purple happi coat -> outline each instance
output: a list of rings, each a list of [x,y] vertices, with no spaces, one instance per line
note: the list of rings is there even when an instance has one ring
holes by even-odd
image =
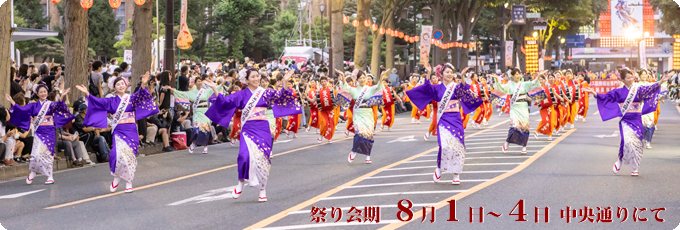
[[[623,163],[632,167],[634,171],[638,168],[643,152],[643,143],[642,145],[643,133],[642,115],[656,110],[657,105],[654,101],[660,92],[660,85],[657,83],[645,86],[636,84],[632,87],[639,87],[632,104],[627,112],[623,116],[621,110],[621,105],[626,99],[629,93],[629,88],[625,87],[614,89],[605,94],[597,94],[596,97],[600,114],[603,122],[617,117],[621,117],[619,124],[621,139],[620,147],[618,157]]]
[[[460,112],[460,107],[462,107],[464,113],[468,114],[476,110],[484,102],[474,94],[470,89],[470,85],[466,84],[457,84],[451,98],[445,108],[445,110],[437,125],[437,135],[439,146],[439,150],[437,160],[437,166],[441,169],[442,173],[449,172],[461,174],[465,158],[464,130]],[[426,79],[423,85],[414,88],[406,92],[410,100],[419,109],[424,110],[432,100],[440,102],[446,90],[446,86],[442,84],[433,85]]]
[[[238,168],[239,180],[248,179],[251,187],[256,187],[261,189],[265,188],[271,165],[269,158],[271,154],[273,141],[270,131],[269,124],[266,114],[267,107],[271,106],[275,117],[281,117],[290,115],[301,114],[302,110],[295,102],[295,97],[291,89],[284,88],[279,91],[271,89],[266,89],[259,101],[256,104],[256,108],[252,110],[251,118],[242,126],[240,136],[241,143],[239,147],[238,164]],[[249,87],[231,95],[225,96],[221,94],[215,99],[212,105],[206,112],[206,116],[216,123],[224,127],[228,127],[231,120],[236,109],[244,109],[253,94]]]
[[[60,127],[73,120],[75,116],[69,112],[67,105],[63,102],[60,101],[56,102],[51,102],[44,119],[43,123],[38,127],[33,127],[35,130],[35,136],[32,148],[31,157],[29,167],[30,171],[39,173],[44,175],[51,176],[53,170],[52,166],[54,157],[54,152],[56,144],[55,135],[55,128]],[[39,114],[44,102],[36,102],[23,106],[15,105],[11,107],[10,112],[12,113],[9,122],[22,129],[29,130],[31,125],[31,119]]]
[[[131,182],[134,177],[134,173],[136,166],[136,161],[135,157],[138,151],[139,145],[139,136],[136,123],[130,123],[118,124],[113,131],[113,147],[110,152],[109,157],[109,161],[110,169],[112,174],[122,176],[124,180]],[[121,101],[121,97],[117,95],[110,98],[98,98],[91,95],[88,98],[88,108],[83,123],[85,127],[107,128],[107,114],[114,115]],[[139,120],[160,113],[150,93],[144,87],[130,96],[130,101],[125,111],[134,113],[134,119]],[[116,172],[117,166],[118,169],[131,170],[122,174],[124,172]],[[132,164],[123,168],[117,163]],[[125,145],[121,146],[121,140]],[[125,151],[125,153],[119,153],[119,151]]]

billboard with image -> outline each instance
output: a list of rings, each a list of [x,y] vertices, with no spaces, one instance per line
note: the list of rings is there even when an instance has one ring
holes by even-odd
[[[636,1],[641,2],[638,0],[611,0],[610,4],[611,16],[611,36],[626,36],[626,32],[629,28],[633,28],[637,31],[643,31],[643,10],[642,6],[631,6],[631,4],[637,4]]]

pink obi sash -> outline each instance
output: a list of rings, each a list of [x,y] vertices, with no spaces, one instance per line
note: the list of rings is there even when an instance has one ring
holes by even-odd
[[[642,104],[639,102],[632,102],[629,108],[626,112],[627,113],[641,113],[642,109]],[[623,106],[623,103],[619,103],[620,106]]]
[[[267,107],[254,107],[251,113],[252,113],[248,119],[248,121],[255,120],[267,120]]]
[[[122,114],[120,119],[118,123],[118,124],[122,124],[135,123],[136,121],[135,117],[135,113],[133,112],[126,112]]]
[[[444,113],[449,112],[460,112],[460,101],[458,100],[449,100],[446,106],[445,107]]]
[[[54,126],[54,119],[52,115],[45,115],[43,120],[41,124],[39,125],[42,126]]]

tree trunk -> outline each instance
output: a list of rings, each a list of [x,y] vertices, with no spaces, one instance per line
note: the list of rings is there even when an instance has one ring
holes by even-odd
[[[368,27],[364,26],[364,21],[368,20],[372,22],[369,11],[370,9],[370,0],[357,0],[357,19],[359,22],[356,31],[355,47],[354,60],[354,68],[361,70],[366,70],[367,61],[366,63],[368,40]]]
[[[154,0],[148,0],[141,6],[135,5],[132,23],[132,35],[133,33],[132,42],[132,59],[134,64],[132,67],[132,76],[130,81],[133,86],[137,84],[142,76],[151,69],[152,53],[151,54],[152,32],[151,24],[152,18],[152,9],[154,5]]]
[[[379,31],[373,31],[372,34],[373,38],[372,45],[372,53],[371,70],[371,74],[375,76],[375,77],[379,77],[380,72],[381,54],[381,46],[383,38],[383,35],[380,35]]]
[[[443,7],[441,1],[444,1],[442,0],[437,0],[432,3],[431,6],[433,31],[440,30],[442,29],[441,24],[442,19],[443,15],[442,8]],[[433,45],[431,47],[431,51],[434,63],[433,64],[431,63],[432,67],[438,65],[442,63],[441,53],[445,51]]]
[[[333,68],[344,71],[343,65],[344,63],[344,55],[343,32],[343,26],[344,28],[343,20],[342,7],[343,1],[330,1],[331,9],[329,9],[332,14],[332,19],[330,23],[332,23],[331,39],[332,47],[333,63]],[[335,71],[333,70],[329,70],[329,74]]]
[[[0,96],[4,99],[5,94],[10,94],[10,89],[9,84],[14,78],[10,76],[11,56],[11,32],[12,28],[11,23],[11,11],[10,2],[4,2],[0,7],[0,82],[5,82],[0,84]],[[2,105],[9,109],[9,104],[7,100],[3,99],[3,101]]]
[[[75,89],[75,85],[88,85],[88,17],[87,11],[81,8],[79,0],[65,0],[64,13],[64,28],[63,32],[64,36],[65,84],[67,88],[72,88],[71,101],[75,101],[77,97],[85,95],[81,92]]]
[[[394,66],[395,38],[391,36],[386,35],[386,42],[385,67],[388,71],[395,67]],[[386,25],[385,29],[389,28],[393,30],[394,30],[395,25],[394,20],[391,16],[386,23]]]

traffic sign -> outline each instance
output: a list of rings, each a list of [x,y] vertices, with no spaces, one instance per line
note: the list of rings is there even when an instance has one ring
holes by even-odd
[[[433,39],[438,40],[442,39],[443,35],[443,32],[440,30],[435,30],[433,33]]]
[[[581,47],[585,46],[585,36],[583,35],[567,35],[566,38],[566,42],[565,42],[567,47]]]

